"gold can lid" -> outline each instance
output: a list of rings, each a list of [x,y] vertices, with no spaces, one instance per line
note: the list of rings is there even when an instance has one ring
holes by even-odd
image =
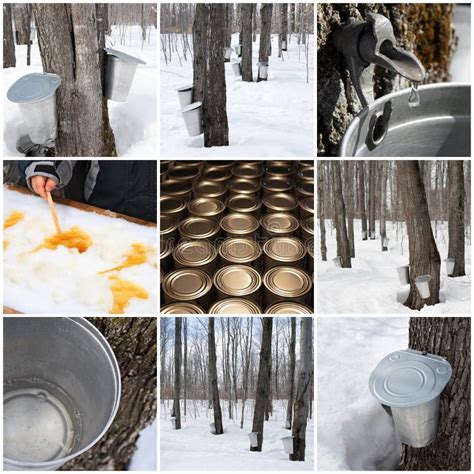
[[[267,289],[278,296],[291,298],[303,296],[311,290],[312,286],[312,281],[309,275],[301,269],[288,266],[277,266],[270,269],[264,274],[263,283]]]
[[[313,161],[315,160],[300,160],[298,163],[298,165],[300,169],[306,167],[314,167],[315,162]]]
[[[255,261],[262,254],[262,250],[259,244],[252,240],[244,238],[231,238],[223,241],[219,248],[219,255],[227,261],[237,264],[243,264]]]
[[[242,194],[236,194],[228,197],[226,204],[229,209],[234,212],[250,213],[256,211],[261,208],[261,202],[253,197],[248,195]]]
[[[304,180],[306,181],[302,181],[297,185],[297,189],[298,193],[304,196],[314,196],[314,188],[315,184],[314,181],[310,180]]]
[[[270,232],[274,234],[282,234],[291,232],[295,232],[299,228],[299,223],[298,219],[294,216],[288,213],[271,213],[265,215],[261,217],[260,221],[260,225],[265,229]]]
[[[272,176],[263,178],[262,185],[264,189],[273,193],[278,193],[291,191],[293,188],[293,183],[289,178],[284,176],[280,177]]]
[[[214,220],[202,217],[190,217],[183,220],[179,225],[178,229],[181,237],[190,239],[191,240],[196,239],[200,239],[209,238],[215,236],[219,231],[219,224]]]
[[[177,165],[179,166],[170,167],[168,170],[168,176],[172,179],[188,182],[194,179],[199,176],[200,172],[198,168],[193,166],[189,166]]]
[[[284,177],[291,176],[293,172],[292,168],[288,165],[281,163],[276,163],[268,164],[265,167],[265,176],[267,176],[272,177],[270,176],[279,177]]]
[[[178,227],[178,222],[175,217],[165,214],[160,214],[160,236],[164,236],[175,231]]]
[[[300,223],[302,229],[306,231],[306,232],[314,235],[314,216],[309,216],[307,217],[302,219]]]
[[[234,315],[253,314],[262,314],[261,309],[255,302],[241,298],[227,298],[217,302],[213,304],[209,310],[209,314],[230,314]]]
[[[304,180],[313,181],[314,183],[314,166],[305,166],[299,170],[298,175],[299,179]]]
[[[160,186],[160,194],[164,196],[177,196],[184,195],[191,191],[191,183],[184,181],[173,179],[169,179],[162,182]]]
[[[183,198],[176,196],[160,196],[160,214],[173,214],[181,212],[186,209],[186,202]]]
[[[217,181],[204,180],[199,182],[195,183],[193,187],[194,192],[205,197],[213,198],[217,198],[224,195],[227,189],[225,184]]]
[[[217,250],[212,244],[205,240],[201,240],[197,241],[187,241],[181,242],[174,248],[173,255],[174,260],[183,266],[190,267],[196,267],[208,264],[216,258],[217,254]]]
[[[235,178],[231,183],[229,187],[229,191],[235,194],[254,194],[259,192],[261,188],[261,184],[257,181],[252,180],[244,178]]]
[[[220,227],[226,232],[238,235],[244,235],[255,232],[258,229],[259,225],[257,218],[251,215],[242,213],[232,213],[223,217],[220,222]]]
[[[227,169],[231,169],[234,166],[235,162],[236,161],[226,160],[211,160],[213,161],[208,161],[207,164],[211,166],[209,167],[215,167]]]
[[[293,211],[297,208],[298,204],[297,200],[291,194],[285,193],[276,193],[274,194],[269,194],[263,198],[263,203],[266,208],[276,211],[285,212]]]
[[[221,182],[225,182],[229,180],[232,175],[230,171],[226,168],[218,167],[209,167],[204,170],[201,177],[205,180]]]
[[[220,269],[215,273],[213,281],[216,288],[224,293],[235,296],[240,296],[242,297],[253,293],[259,289],[262,283],[261,277],[258,271],[251,267],[246,265],[229,265]]]
[[[314,259],[314,238],[310,238],[306,243],[307,251],[310,256]]]
[[[205,272],[201,270],[193,268],[182,268],[173,271],[167,274],[164,279],[162,287],[164,292],[170,297],[180,301],[188,301],[197,299],[207,294],[212,289],[212,281],[210,276]]]
[[[173,244],[172,240],[166,239],[160,239],[160,260],[167,257],[172,254],[173,250]]]
[[[200,161],[192,160],[178,160],[175,162],[178,166],[191,167],[197,167],[202,166],[205,162],[201,160]]]
[[[265,314],[283,314],[287,315],[306,314],[315,314],[308,306],[302,304],[291,302],[279,302],[270,306],[265,310]]]
[[[188,209],[191,214],[196,216],[207,217],[212,217],[221,214],[225,210],[225,206],[223,202],[217,199],[205,197],[201,197],[193,200],[188,204]]]
[[[263,245],[263,252],[269,257],[283,263],[289,263],[297,261],[303,258],[306,254],[306,249],[302,242],[298,238],[288,237],[276,237],[269,240]]]
[[[299,207],[304,210],[313,214],[314,214],[314,197],[312,196],[300,200],[299,203]]]
[[[236,166],[232,169],[232,174],[237,178],[255,179],[259,179],[263,175],[263,171],[262,167],[258,164],[257,165],[253,164],[243,163],[245,164],[240,164]]]
[[[200,306],[196,304],[183,302],[179,302],[177,303],[173,303],[160,307],[160,314],[171,314],[175,315],[186,314],[205,314],[204,310]]]

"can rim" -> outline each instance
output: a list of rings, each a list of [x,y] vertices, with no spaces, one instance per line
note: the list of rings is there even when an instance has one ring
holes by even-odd
[[[312,214],[314,214],[314,198],[313,196],[309,196],[299,201],[299,207],[304,210],[311,213]]]
[[[219,247],[218,254],[224,259],[230,262],[237,264],[241,264],[255,261],[257,259],[261,256],[262,252],[260,245],[256,242],[252,240],[245,238],[229,238],[224,240]],[[238,255],[229,253],[230,247],[234,244],[241,244],[248,247],[249,250],[253,250],[253,252],[241,257]]]
[[[170,215],[166,214],[160,214],[160,236],[168,234],[174,231],[178,228],[178,222],[176,218]],[[162,227],[162,224],[166,224],[167,222],[167,227]]]
[[[267,231],[276,234],[281,234],[296,231],[299,226],[299,222],[296,217],[289,213],[274,213],[266,214],[260,218],[260,225]],[[272,220],[283,220],[286,219],[289,224],[287,227],[278,226],[274,228],[270,227]]]
[[[291,181],[288,177],[284,176],[270,176],[262,179],[262,185],[263,189],[269,191],[277,193],[286,191],[290,191],[293,187],[293,185]],[[286,185],[285,187],[281,187],[276,186],[276,183],[270,183],[276,181],[284,182]]]
[[[207,294],[210,290],[212,286],[212,281],[210,276],[205,272],[196,268],[180,268],[169,273],[165,276],[162,287],[164,291],[169,297],[185,301],[195,300]],[[190,292],[186,293],[173,291],[173,283],[179,278],[188,275],[193,274],[201,279],[202,284],[196,289],[189,288]]]
[[[223,182],[217,181],[207,180],[203,180],[198,182],[193,185],[193,192],[201,193],[206,195],[201,197],[208,197],[215,198],[221,196],[225,194],[227,190],[225,185]],[[221,188],[219,191],[212,191],[210,192],[199,188],[205,186],[210,186],[210,185]]]
[[[228,190],[236,194],[254,194],[259,192],[261,188],[261,184],[258,182],[254,180],[246,178],[235,178],[230,184]],[[252,189],[242,189],[236,190],[235,191],[234,186],[239,183],[243,183],[248,184],[254,188]]]
[[[181,180],[173,179],[169,179],[162,182],[161,181],[160,190],[161,195],[166,196],[177,196],[181,195],[186,194],[192,190],[191,182]]]
[[[160,215],[163,214],[167,215],[172,214],[178,213],[186,209],[186,202],[183,198],[178,196],[164,195],[165,196],[160,196]],[[165,202],[166,201],[175,201],[177,205],[173,209],[163,210],[163,202]]]
[[[263,203],[266,208],[274,210],[283,212],[284,211],[291,211],[296,209],[298,205],[298,202],[295,197],[288,193],[273,193],[268,195],[263,198]],[[289,203],[287,207],[282,205],[278,206],[271,202],[276,198],[285,199]]]
[[[232,169],[232,175],[236,177],[236,178],[253,179],[257,179],[263,176],[264,172],[263,168],[259,167],[258,164],[250,164],[242,163],[244,164],[240,164]],[[251,174],[239,174],[239,171],[243,170],[247,170],[247,168],[255,172]]]
[[[194,215],[198,217],[210,217],[218,215],[225,211],[225,204],[221,201],[217,199],[209,197],[199,197],[189,202],[188,207],[188,211]],[[210,210],[205,212],[201,212],[198,208],[200,204],[204,203],[207,202],[211,202],[215,204],[216,209],[213,211]]]
[[[220,167],[216,167],[212,166],[208,168],[205,168],[202,174],[206,181],[212,181],[221,182],[229,180],[232,176],[231,172],[226,168]],[[209,174],[215,172],[217,172],[221,174],[221,176],[212,178],[208,176]]]
[[[177,165],[178,166],[173,166],[170,168],[168,168],[168,174],[171,178],[172,179],[180,181],[187,181],[192,180],[197,177],[200,173],[199,169],[195,166]],[[174,177],[173,172],[177,170],[180,171],[188,171],[190,175],[180,176],[175,176]]]
[[[314,165],[312,166],[305,166],[298,171],[298,176],[301,180],[306,181],[314,181],[315,169]]]
[[[209,314],[232,314],[236,315],[245,314],[262,314],[261,308],[256,303],[251,300],[246,299],[242,298],[225,298],[225,299],[218,301],[213,304],[209,310]],[[222,311],[222,308],[228,307],[228,305],[234,305],[235,311],[227,312],[229,311]]]
[[[300,239],[293,237],[275,237],[266,241],[263,247],[263,252],[269,257],[280,262],[290,263],[301,260],[306,254],[306,249]],[[284,253],[278,253],[276,247],[280,247],[283,246],[289,250],[294,249],[293,255],[288,252]]]
[[[315,184],[314,180],[303,180],[298,184],[296,188],[298,193],[310,197],[310,196],[314,196],[314,188]]]
[[[214,275],[213,282],[215,287],[220,291],[226,294],[234,296],[245,296],[253,293],[261,287],[262,279],[258,271],[249,266],[245,265],[234,264],[232,265],[225,266],[217,271]],[[246,272],[250,278],[250,280],[247,286],[238,288],[226,285],[225,277],[234,272]]]
[[[187,237],[195,239],[203,239],[211,237],[216,235],[219,231],[219,226],[216,221],[205,217],[193,216],[185,219],[179,224],[178,229],[179,232],[182,237]],[[208,224],[209,228],[207,232],[199,234],[193,233],[189,231],[189,226],[194,223],[199,221]]]
[[[184,266],[191,267],[200,266],[205,265],[212,262],[217,256],[217,251],[214,246],[205,240],[197,240],[192,241],[187,241],[181,242],[174,248],[173,253],[173,259],[180,264]],[[201,247],[203,259],[202,257],[200,260],[190,260],[185,258],[184,254],[186,250],[193,247]]]
[[[289,165],[277,164],[271,164],[265,166],[265,174],[268,174],[270,178],[271,177],[287,177],[292,175],[293,171]],[[277,172],[273,170],[271,170],[271,168],[280,169],[285,169],[285,171],[283,172]]]
[[[172,254],[173,250],[173,244],[171,240],[169,239],[160,239],[160,260],[167,257]]]
[[[250,213],[257,210],[261,208],[262,203],[258,200],[246,194],[234,194],[228,198],[226,202],[226,206],[231,210],[235,212],[246,213]],[[238,200],[249,200],[253,202],[253,205],[249,207],[248,206],[240,207],[232,207],[234,202]]]
[[[314,259],[314,238],[310,238],[312,239],[308,239],[307,244],[306,242],[307,250],[308,254]]]
[[[226,232],[238,235],[245,235],[254,232],[258,229],[259,225],[258,219],[254,216],[250,214],[234,212],[223,217],[220,221],[220,227]],[[231,226],[229,221],[233,220],[235,219],[240,219],[249,221],[249,224],[254,224],[246,228],[236,228]]]
[[[300,303],[287,301],[278,302],[271,305],[266,308],[265,314],[290,314],[288,315],[297,314],[314,314],[313,310],[308,306]]]
[[[160,308],[160,314],[171,314],[175,315],[190,314],[205,314],[204,310],[198,305],[193,303],[185,302],[176,302],[165,305]],[[175,312],[171,310],[178,308],[186,309],[185,311]]]
[[[309,275],[304,271],[298,268],[287,266],[277,266],[268,270],[263,277],[263,283],[266,288],[273,293],[279,296],[286,297],[299,297],[308,293],[312,287],[312,281]],[[299,280],[301,284],[299,288],[292,289],[288,289],[282,286],[279,281],[278,276],[284,272],[291,274]]]
[[[315,235],[314,234],[314,215],[311,215],[301,220],[300,224],[302,229],[306,231],[307,233]]]

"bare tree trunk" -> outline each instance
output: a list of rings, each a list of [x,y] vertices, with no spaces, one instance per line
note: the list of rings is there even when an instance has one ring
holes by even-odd
[[[415,317],[410,319],[409,340],[409,348],[446,357],[454,370],[450,381],[441,396],[437,439],[431,444],[424,448],[414,448],[402,444],[402,451],[400,469],[406,471],[471,471],[471,395],[470,378],[471,356],[471,343],[470,318]]]
[[[354,230],[354,214],[353,191],[353,182],[352,182],[354,174],[354,161],[344,161],[344,180],[345,198],[347,221],[347,230],[350,248],[350,252],[351,258],[355,258]]]
[[[187,414],[187,379],[188,375],[187,370],[187,360],[188,356],[187,351],[188,353],[187,344],[187,318],[184,318],[183,336],[184,338],[184,348],[183,371],[183,393],[184,403],[183,410],[185,418]]]
[[[410,294],[404,304],[410,308],[419,310],[425,305],[436,305],[439,301],[440,273],[440,258],[432,232],[425,191],[419,167],[418,161],[403,160],[405,161],[397,161],[397,174],[399,182],[404,184],[400,186],[409,242],[410,288]],[[430,275],[432,279],[429,283],[430,295],[428,299],[422,299],[415,285],[415,278],[424,275]]]
[[[258,4],[254,3],[252,5],[252,19],[253,23],[252,32],[252,41],[255,42],[256,42],[257,32],[257,5]]]
[[[204,147],[221,146],[228,146],[228,125],[226,109],[226,92],[224,59],[225,33],[225,4],[217,4],[197,3],[193,29],[193,47],[194,52],[193,67],[194,101],[201,101],[203,113]]]
[[[273,9],[273,4],[267,3],[263,3],[260,10],[261,24],[260,38],[259,49],[259,62],[269,63],[268,62],[271,55],[271,21]],[[268,77],[262,78],[258,72],[257,82],[266,81]]]
[[[324,164],[319,160],[317,164],[318,169],[317,178],[318,207],[318,211],[320,234],[320,243],[321,257],[323,261],[327,261],[326,231],[325,224],[325,210],[326,210],[323,192],[323,170]]]
[[[3,7],[3,68],[16,67],[15,47],[13,34],[12,13],[11,4],[4,4]]]
[[[386,237],[387,239],[386,230],[386,195],[387,173],[387,162],[382,160],[380,163],[381,173],[380,172],[381,182],[381,187],[380,210],[380,230],[381,248],[382,252],[388,250],[386,243]]]
[[[220,404],[217,377],[217,365],[216,358],[215,337],[214,318],[209,316],[208,321],[208,341],[209,363],[209,377],[212,390],[212,397],[214,417],[215,435],[223,434],[222,415]]]
[[[357,161],[358,178],[359,192],[359,204],[361,220],[362,236],[362,240],[367,240],[368,236],[367,222],[367,218],[365,200],[365,190],[364,167],[364,162],[364,160]]]
[[[89,319],[105,337],[111,346],[117,359],[121,374],[121,397],[119,409],[113,423],[103,438],[95,445],[83,454],[64,465],[59,469],[65,471],[125,471],[135,451],[140,432],[156,418],[157,396],[157,319],[153,318],[98,317]]]
[[[243,374],[242,379],[243,387],[242,406],[240,428],[243,429],[244,420],[245,412],[245,404],[248,397],[248,393],[249,385],[248,387],[251,356],[252,347],[253,327],[253,318],[247,318],[247,330],[245,338],[245,344],[243,349],[242,347]]]
[[[289,373],[288,371],[289,383],[288,402],[287,409],[286,422],[285,429],[292,429],[292,414],[294,399],[294,393],[295,389],[294,386],[295,378],[296,356],[295,350],[296,346],[296,317],[291,317],[290,320],[291,327],[291,331],[289,349]]]
[[[451,276],[456,277],[465,276],[465,243],[464,212],[465,200],[464,179],[463,162],[448,160],[449,221],[448,226],[449,238],[448,258],[453,258],[455,261],[454,270]]]
[[[225,3],[225,23],[226,27],[225,36],[225,47],[231,47],[232,43],[232,33],[233,11],[233,4],[229,3]],[[225,62],[230,62],[230,57],[229,59],[225,59]]]
[[[290,39],[292,33],[296,33],[296,5],[295,3],[291,3],[290,6],[290,12],[289,17],[290,15],[290,20],[289,22],[291,26],[289,27]]]
[[[252,14],[253,6],[249,3],[241,3],[242,21],[242,81],[249,82],[253,82],[252,63]]]
[[[369,197],[368,201],[369,207],[369,238],[373,241],[376,237],[375,223],[376,193],[376,162],[372,159],[369,163],[368,183],[369,187]]]
[[[175,420],[175,430],[181,429],[181,417],[180,402],[181,380],[181,369],[182,347],[182,317],[175,317],[175,337],[174,370],[174,375],[175,379],[174,384],[174,398],[173,409]]]
[[[281,5],[280,3],[281,10],[280,8],[281,16],[281,47],[282,51],[287,51],[288,39],[288,3],[282,3]]]
[[[257,434],[257,441],[258,445],[255,447],[250,446],[250,451],[262,451],[263,440],[264,422],[265,411],[269,402],[270,383],[271,375],[271,355],[272,333],[272,327],[273,321],[272,317],[263,317],[262,320],[263,327],[258,377],[257,384],[256,397],[253,420],[252,432]]]
[[[31,5],[24,3],[12,4],[12,13],[14,21],[15,33],[15,40],[17,45],[26,45],[30,46],[31,42],[30,36],[31,32]]]

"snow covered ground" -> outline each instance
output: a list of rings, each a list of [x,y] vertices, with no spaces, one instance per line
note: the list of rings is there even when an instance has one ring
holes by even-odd
[[[203,135],[196,137],[189,137],[181,114],[176,88],[192,84],[192,60],[184,61],[180,50],[182,65],[174,52],[172,62],[166,65],[161,51],[160,76],[160,149],[162,157],[230,156],[235,157],[254,156],[274,156],[283,157],[290,156],[309,157],[314,155],[314,54],[313,35],[310,36],[309,63],[309,83],[306,82],[306,60],[303,45],[298,46],[295,35],[289,44],[289,51],[283,53],[285,59],[278,58],[278,35],[273,35],[268,81],[250,83],[242,82],[241,77],[233,77],[232,62],[238,60],[234,52],[230,63],[225,63],[227,94],[227,109],[230,147],[203,148]],[[253,74],[256,82],[258,56],[259,34],[253,45]],[[232,46],[238,45],[238,33],[232,39]]]
[[[240,418],[241,406],[239,402],[238,420],[228,420],[225,408],[226,400],[220,400],[223,414],[224,434],[217,436],[210,433],[210,424],[213,420],[213,411],[207,409],[207,401],[190,401],[188,403],[188,414],[180,430],[173,430],[169,419],[172,401],[165,401],[160,406],[160,469],[177,471],[181,470],[222,471],[309,471],[314,469],[314,428],[312,420],[308,419],[305,462],[288,461],[288,456],[284,451],[281,438],[289,435],[289,431],[283,428],[285,419],[286,407],[285,401],[273,401],[273,416],[264,426],[263,452],[250,452],[248,434],[251,430],[254,404],[254,400],[249,400],[246,404],[244,428],[240,430]]]
[[[75,209],[68,206],[56,204],[56,209],[63,231],[77,225],[91,237],[92,244],[83,254],[60,245],[54,250],[44,248],[34,251],[46,238],[56,234],[47,202],[37,196],[27,196],[4,188],[3,203],[5,220],[15,211],[21,211],[25,217],[16,224],[4,230],[4,268],[4,304],[19,311],[28,313],[77,314],[109,313],[113,306],[112,280],[108,276],[117,274],[120,279],[138,285],[148,293],[148,297],[144,299],[133,297],[125,307],[125,313],[152,314],[157,312],[156,228],[135,224],[124,220]],[[135,243],[143,243],[147,248],[147,262],[107,274],[98,273],[124,263],[124,257]]]
[[[157,471],[157,421],[156,419],[152,424],[141,431],[137,444],[137,449],[133,455],[128,470],[133,471]]]
[[[145,158],[156,157],[157,151],[157,54],[156,48],[157,30],[153,28],[148,30],[148,39],[143,45],[141,37],[142,31],[140,26],[113,26],[111,36],[107,38],[107,46],[121,51],[144,60],[147,64],[138,66],[127,101],[123,102],[108,101],[111,126],[114,132],[118,155],[122,157],[134,157]],[[3,153],[5,157],[23,156],[16,150],[16,141],[18,137],[27,133],[26,127],[22,119],[18,106],[7,99],[6,94],[11,85],[22,76],[31,73],[43,73],[39,50],[36,36],[34,36],[31,52],[31,66],[26,66],[26,46],[16,46],[16,67],[3,69],[3,114],[4,126],[3,134],[4,140]]]
[[[326,263],[321,260],[319,242],[319,237],[316,245],[318,254],[317,263],[317,314],[393,314],[410,313],[439,315],[444,314],[461,315],[470,313],[471,287],[471,248],[469,243],[466,247],[466,277],[448,278],[444,262],[442,262],[441,277],[440,304],[423,307],[420,312],[411,310],[402,304],[408,295],[409,286],[400,284],[397,272],[397,267],[408,264],[408,239],[405,233],[402,238],[401,223],[399,227],[398,240],[396,224],[387,221],[387,234],[390,240],[388,252],[381,252],[380,239],[361,241],[361,220],[354,220],[355,236],[355,252],[356,258],[352,260],[352,269],[337,268],[331,260],[336,257],[336,234],[331,221],[326,219],[326,242],[328,250]],[[438,223],[438,236],[436,240],[441,260],[447,259],[448,241],[447,222]],[[375,226],[378,230],[378,221]]]
[[[384,356],[393,351],[408,348],[408,318],[394,317],[379,318],[369,317],[318,317],[317,344],[317,395],[318,439],[317,466],[319,471],[328,470],[397,470],[400,456],[400,443],[396,436],[391,418],[369,392],[368,381],[370,374]]]

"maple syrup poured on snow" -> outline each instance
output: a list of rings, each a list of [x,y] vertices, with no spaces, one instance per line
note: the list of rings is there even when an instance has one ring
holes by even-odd
[[[36,247],[35,251],[45,248],[54,250],[61,245],[69,249],[76,248],[81,253],[85,252],[89,248],[92,243],[91,237],[85,232],[77,226],[74,226],[70,229],[46,238],[43,243]]]
[[[134,266],[146,263],[147,259],[147,247],[142,243],[136,243],[132,244],[132,248],[129,252],[125,254],[125,261],[120,265],[104,271],[98,273],[103,274],[114,271],[119,271],[125,268]]]
[[[111,312],[113,314],[122,314],[132,298],[148,299],[148,293],[145,289],[134,283],[121,279],[116,276],[111,276],[108,278],[112,281],[113,305]]]
[[[24,214],[22,212],[18,211],[12,211],[12,212],[9,216],[4,223],[4,229],[6,229],[15,225],[24,218]]]

